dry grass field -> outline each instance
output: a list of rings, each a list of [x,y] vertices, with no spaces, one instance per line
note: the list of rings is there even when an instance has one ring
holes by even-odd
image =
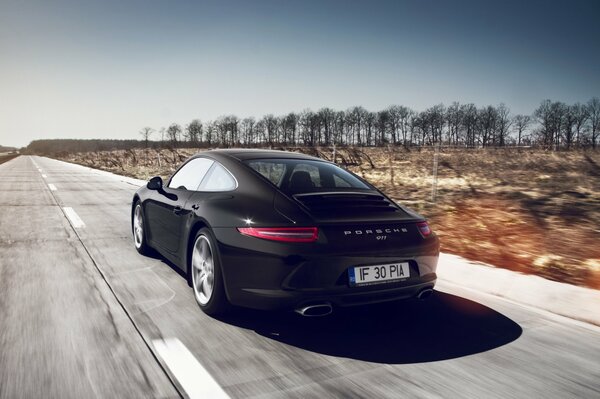
[[[443,251],[458,254],[470,259],[526,273],[531,273],[555,280],[600,289],[600,152],[556,152],[520,149],[499,149],[473,150],[441,149],[438,158],[437,201],[432,202],[432,171],[434,155],[433,150],[378,149],[340,150],[336,151],[337,163],[347,162],[349,169],[376,185],[394,199],[426,215],[441,239]],[[143,179],[156,175],[167,177],[178,164],[196,151],[192,149],[173,150],[137,150],[73,154],[60,157],[65,160]],[[301,150],[331,160],[333,154],[330,148]]]
[[[394,180],[390,180],[389,154],[372,152],[372,158],[377,168],[371,169],[362,166],[351,168],[380,187],[393,198],[413,207],[428,217],[441,238],[443,250],[497,266],[527,273],[532,273],[560,281],[600,288],[600,154],[594,153],[492,149],[471,151],[459,150],[442,151],[439,155],[437,198],[434,205],[431,201],[433,151],[395,152],[392,156]]]

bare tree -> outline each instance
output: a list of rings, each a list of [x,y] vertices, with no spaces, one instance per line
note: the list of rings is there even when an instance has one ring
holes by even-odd
[[[190,143],[194,146],[198,146],[198,145],[202,139],[203,127],[202,122],[198,119],[193,119],[190,123],[186,128],[185,132],[185,136]]]
[[[413,111],[409,117],[409,132],[410,136],[409,137],[409,142],[411,145],[420,143],[419,137],[418,137],[420,133],[419,122],[419,113]]]
[[[531,123],[531,118],[529,115],[517,114],[513,119],[513,123],[514,127],[517,132],[517,145],[520,146],[522,141],[523,134],[527,128],[528,128]]]
[[[471,103],[472,104],[466,104],[461,106],[462,118],[462,128],[464,129],[465,137],[465,143],[467,147],[475,147],[477,138],[477,134],[478,120],[479,116],[478,111],[475,105]]]
[[[258,121],[254,127],[254,143],[261,143],[261,144],[266,142],[266,135],[265,118],[263,117]]]
[[[373,135],[376,124],[377,117],[376,113],[372,112],[368,112],[365,119],[365,130],[366,136],[365,140],[367,146],[371,146],[374,145],[374,139]]]
[[[390,142],[395,145],[398,140],[398,136],[400,129],[401,125],[402,113],[402,108],[397,105],[393,105],[389,107],[388,106],[387,110],[389,114],[389,122],[388,120],[389,127],[389,131],[391,135]]]
[[[166,129],[165,127],[161,127],[159,130],[159,132],[161,136],[161,143],[165,141]]]
[[[298,124],[303,145],[312,146],[316,145],[317,125],[317,116],[314,112],[309,109],[306,109],[299,114]]]
[[[387,111],[389,115],[388,126],[389,124],[390,142],[396,145],[400,140],[400,134],[402,137],[402,141],[405,146],[409,129],[409,118],[412,112],[407,106],[393,105],[389,107],[388,106]],[[365,113],[365,117],[367,116]]]
[[[147,149],[149,145],[149,141],[150,137],[154,131],[155,130],[149,127],[145,127],[139,132],[143,139],[145,144],[145,148]]]
[[[596,141],[599,133],[600,125],[600,100],[598,97],[594,97],[588,101],[587,106],[587,111],[590,123],[592,144],[593,148],[596,148]]]
[[[368,111],[364,108],[360,106],[356,106],[351,108],[346,111],[346,123],[347,133],[349,136],[347,142],[350,144],[362,145],[363,137],[362,132],[365,126],[365,121]]]
[[[229,141],[231,146],[235,146],[239,144],[239,119],[236,115],[231,115],[227,117],[227,118],[229,133]]]
[[[297,129],[298,120],[298,116],[294,113],[290,113],[286,115],[279,118],[278,119],[279,126],[281,134],[280,135],[279,142],[285,145],[291,144],[295,144]]]
[[[444,128],[446,122],[445,117],[445,108],[443,104],[438,104],[424,111],[421,116],[424,130],[429,132],[431,135],[431,139],[430,144],[441,142]]]
[[[323,129],[323,144],[328,146],[332,144],[333,140],[333,132],[335,127],[336,117],[336,113],[333,109],[325,107],[326,108],[322,108],[318,111],[318,115],[321,122],[321,126]]]
[[[559,149],[561,144],[562,134],[568,109],[568,107],[565,103],[559,102],[554,102],[552,105],[552,113],[554,120],[554,125],[555,137],[554,135],[555,150]]]
[[[561,126],[562,130],[562,137],[564,140],[567,149],[570,149],[572,146],[575,133],[573,129],[576,122],[576,117],[572,107],[566,105],[565,107],[562,118]]]
[[[167,128],[166,133],[169,141],[172,147],[175,148],[180,140],[181,132],[182,134],[182,129],[180,125],[175,123],[173,123]]]
[[[568,111],[568,106],[561,102],[553,102],[545,99],[535,111],[534,114],[540,125],[539,134],[541,142],[546,148],[550,148],[559,149]]]
[[[400,129],[402,136],[403,146],[407,146],[408,133],[410,129],[410,122],[411,118],[414,113],[415,112],[411,109],[405,106],[401,106],[400,111]]]
[[[225,146],[233,146],[239,143],[239,120],[237,116],[233,115],[219,117],[215,122],[216,131],[217,135],[217,140],[218,144]]]
[[[256,120],[251,117],[250,118],[246,118],[242,120],[241,125],[241,137],[244,144],[248,145],[252,145],[255,140],[255,130]]]
[[[388,143],[388,140],[386,136],[386,132],[389,125],[390,115],[388,110],[378,111],[376,118],[375,125],[377,132],[376,145],[382,146]]]
[[[551,100],[544,100],[534,112],[535,117],[540,126],[539,133],[542,144],[547,148],[552,148],[555,140],[556,124],[556,119],[555,110],[557,108]]]
[[[578,146],[581,145],[582,141],[581,134],[584,127],[589,117],[588,110],[586,106],[579,103],[577,103],[571,106],[571,112],[573,113],[575,121],[576,142]]]
[[[214,142],[215,137],[216,139],[217,133],[217,121],[213,121],[206,124],[205,134],[205,138],[206,144],[210,147]]]
[[[481,145],[484,147],[488,146],[495,141],[495,136],[497,124],[497,112],[496,108],[490,105],[479,110],[478,114],[478,118],[480,138]]]
[[[343,135],[345,128],[346,116],[344,111],[339,111],[335,113],[333,129],[333,144],[341,145],[343,141]]]
[[[264,125],[266,138],[266,142],[270,145],[272,145],[276,142],[278,122],[276,117],[271,114],[268,114],[261,119]]]
[[[504,146],[507,138],[512,121],[510,117],[510,110],[505,104],[501,103],[496,109],[496,130],[497,144],[500,146]]]
[[[448,141],[451,145],[453,142],[456,146],[458,144],[459,140],[460,131],[463,123],[463,110],[458,102],[454,102],[446,109],[446,120],[448,128]]]

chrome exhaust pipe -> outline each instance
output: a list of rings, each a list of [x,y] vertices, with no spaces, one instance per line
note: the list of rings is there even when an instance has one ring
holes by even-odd
[[[317,317],[326,316],[331,314],[333,310],[331,303],[320,303],[316,304],[308,305],[295,309],[295,312],[303,316],[308,317]]]
[[[429,288],[426,288],[422,290],[417,294],[417,298],[420,300],[424,300],[430,297],[433,293],[434,292],[433,289]]]

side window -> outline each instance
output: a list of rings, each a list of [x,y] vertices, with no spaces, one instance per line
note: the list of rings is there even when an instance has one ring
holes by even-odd
[[[214,166],[203,181],[199,189],[201,191],[230,191],[235,189],[237,185],[236,181],[229,171],[226,170],[223,166],[218,163],[215,163]]]
[[[205,158],[194,158],[183,166],[171,179],[168,188],[184,189],[192,191],[197,190],[202,180],[214,162],[215,161]]]

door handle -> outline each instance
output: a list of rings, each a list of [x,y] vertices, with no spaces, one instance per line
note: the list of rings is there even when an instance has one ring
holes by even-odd
[[[179,215],[183,212],[183,210],[180,206],[176,206],[175,208],[174,206],[173,212],[174,214]]]

